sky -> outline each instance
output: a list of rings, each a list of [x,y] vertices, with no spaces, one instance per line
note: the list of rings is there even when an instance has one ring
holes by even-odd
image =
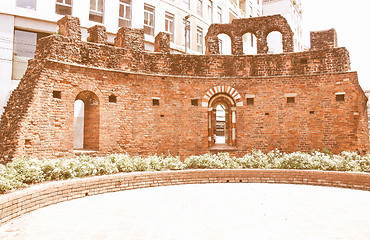
[[[370,12],[368,8],[369,4],[368,0],[301,0],[303,9],[303,28],[306,32],[305,37],[305,43],[309,48],[309,31],[313,31],[324,30],[332,28],[336,29],[338,37],[338,46],[347,48],[350,54],[351,62],[351,70],[358,72],[359,81],[363,90],[370,90],[370,65],[367,61],[370,57],[370,31],[368,30],[370,27]]]

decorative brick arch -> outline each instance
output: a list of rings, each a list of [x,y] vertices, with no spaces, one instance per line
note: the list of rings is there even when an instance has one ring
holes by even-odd
[[[229,95],[233,98],[236,103],[236,106],[243,106],[243,102],[241,96],[238,92],[238,91],[233,88],[229,86],[215,86],[207,91],[202,100],[202,106],[204,107],[208,107],[209,100],[215,95],[221,93],[225,93]]]
[[[202,106],[207,108],[208,114],[208,145],[210,149],[216,147],[217,141],[215,141],[216,137],[216,107],[219,103],[225,106],[226,115],[225,118],[225,129],[224,133],[225,141],[223,145],[234,148],[236,145],[236,106],[243,106],[243,102],[241,96],[238,91],[233,88],[229,86],[215,86],[207,91],[202,101]]]
[[[219,54],[219,51],[217,37],[218,34],[224,33],[230,36],[232,43],[232,55],[243,55],[243,43],[242,36],[247,32],[255,34],[257,38],[257,53],[263,54],[268,52],[267,41],[267,35],[273,31],[279,31],[282,35],[283,52],[293,52],[294,48],[293,33],[286,19],[280,15],[271,15],[273,16],[268,16],[253,18],[234,19],[231,24],[212,24],[209,29],[205,39],[206,43],[206,54]]]

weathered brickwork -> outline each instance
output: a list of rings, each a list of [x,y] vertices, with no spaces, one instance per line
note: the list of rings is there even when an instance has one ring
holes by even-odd
[[[163,39],[157,38],[157,52],[144,52],[144,34],[142,29],[120,28],[113,47],[102,43],[101,38],[91,37],[97,43],[76,41],[76,37],[53,35],[39,40],[34,60],[31,60],[25,76],[10,98],[0,123],[0,157],[3,163],[20,156],[52,157],[73,156],[74,118],[74,102],[81,99],[85,104],[84,149],[96,151],[97,155],[118,152],[144,155],[157,154],[168,154],[186,156],[208,152],[227,151],[234,155],[241,155],[254,149],[266,151],[277,149],[287,152],[327,148],[335,153],[347,150],[365,152],[369,150],[369,131],[367,125],[366,96],[359,85],[356,72],[350,72],[349,52],[344,48],[328,48],[297,53],[222,56],[218,55],[185,55],[168,53],[168,36],[163,33]],[[223,145],[215,144],[214,132],[216,128],[215,105],[222,102],[227,108],[225,134],[227,142]],[[96,35],[105,35],[101,28]]]
[[[328,29],[330,30],[320,31],[310,32],[311,44],[311,50],[315,50],[331,48],[336,48],[337,46],[337,34],[335,29]]]

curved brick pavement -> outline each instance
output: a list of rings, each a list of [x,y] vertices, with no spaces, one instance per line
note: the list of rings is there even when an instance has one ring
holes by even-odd
[[[370,239],[370,192],[355,190],[312,186],[269,184],[226,183],[221,184],[185,185],[150,188],[125,191],[93,196],[70,201],[43,208],[8,223],[0,227],[0,239],[33,239],[37,240],[48,239],[158,239],[162,240],[171,239],[285,239]]]

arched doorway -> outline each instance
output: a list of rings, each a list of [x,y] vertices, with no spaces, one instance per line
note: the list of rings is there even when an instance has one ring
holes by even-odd
[[[90,91],[81,91],[76,97],[74,107],[74,149],[89,150],[98,151],[99,149],[100,110],[99,100],[96,94]]]
[[[225,93],[219,93],[214,96],[210,99],[208,107],[209,115],[209,147],[225,145],[226,146],[235,146],[236,140],[236,105],[234,99],[229,95]]]

